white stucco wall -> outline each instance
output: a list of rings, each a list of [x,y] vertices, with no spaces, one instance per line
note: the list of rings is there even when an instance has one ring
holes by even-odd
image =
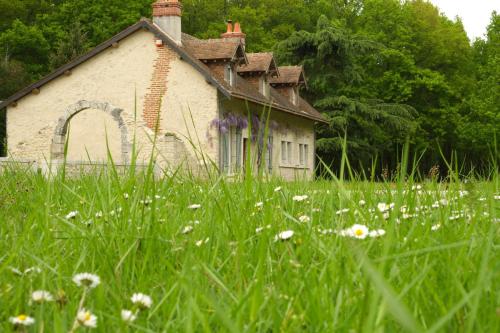
[[[278,128],[272,131],[273,140],[272,175],[290,181],[302,179],[313,179],[314,175],[315,161],[315,136],[314,121],[287,113],[280,111],[272,110],[269,121],[278,123]],[[237,101],[233,101],[224,103],[224,111],[242,115],[247,117],[249,111],[259,114],[263,109],[263,107],[254,105],[249,110],[244,103]],[[292,159],[291,163],[282,163],[281,156],[281,141],[287,141],[292,143]],[[299,144],[307,144],[308,148],[307,165],[300,165],[299,148]],[[257,168],[256,160],[257,158],[257,152],[256,143],[252,142],[250,147],[252,156],[253,166],[256,171]],[[248,128],[242,131],[243,138],[248,138]],[[214,129],[211,133],[215,133]]]
[[[70,121],[68,140],[68,150],[67,161],[82,161],[87,162],[91,161],[104,162],[108,161],[108,150],[116,164],[122,164],[121,137],[121,132],[117,123],[112,116],[99,110],[89,109],[81,112],[74,116]]]
[[[199,166],[202,155],[217,164],[218,160],[218,136],[207,137],[207,133],[210,129],[210,122],[218,116],[218,100],[216,87],[208,84],[204,76],[187,63],[177,57],[171,64],[171,68],[167,80],[167,91],[162,103],[160,126],[162,132],[174,134],[181,141],[177,151],[178,163],[186,160]],[[188,156],[183,156],[183,148],[188,152]]]
[[[32,160],[42,163],[50,160],[52,139],[59,120],[65,113],[66,108],[82,100],[108,103],[123,110],[121,116],[126,126],[128,143],[131,145],[135,133],[139,164],[150,160],[155,133],[146,126],[143,117],[143,110],[146,93],[151,92],[151,82],[155,68],[155,63],[159,58],[154,35],[147,31],[138,31],[120,42],[118,48],[109,48],[73,69],[70,76],[61,76],[41,87],[38,95],[30,94],[19,100],[16,107],[7,107],[7,126],[8,154],[15,159],[24,160]],[[217,160],[218,149],[217,138],[210,142],[205,134],[211,120],[217,116],[217,89],[206,82],[205,78],[189,64],[183,61],[172,51],[168,60],[169,71],[167,77],[167,91],[161,103],[160,128],[157,138],[157,161],[162,167],[186,159],[198,165],[198,158],[187,139],[191,138],[197,147],[211,159]],[[70,136],[69,158],[78,160],[87,146],[97,153],[97,159],[102,159],[102,151],[98,148],[106,145],[102,134],[104,122],[108,128],[109,145],[114,152],[122,143],[112,119],[107,119],[108,115],[93,116],[102,111],[89,109],[71,119],[71,130],[76,132]],[[190,112],[195,120],[193,127]],[[173,140],[171,133],[176,133]]]
[[[17,159],[31,159],[39,162],[50,159],[50,153],[51,141],[59,118],[64,115],[65,109],[81,100],[107,102],[124,110],[122,116],[129,130],[131,140],[134,127],[134,121],[135,95],[137,95],[137,103],[138,123],[137,140],[139,147],[148,146],[147,132],[143,128],[141,120],[141,109],[144,97],[153,72],[153,63],[156,56],[154,41],[151,32],[139,31],[121,41],[118,48],[110,48],[104,51],[73,69],[70,76],[62,76],[42,86],[38,95],[30,94],[19,100],[16,107],[7,107],[7,129],[8,151],[9,155]],[[97,137],[87,137],[85,141],[101,140]]]

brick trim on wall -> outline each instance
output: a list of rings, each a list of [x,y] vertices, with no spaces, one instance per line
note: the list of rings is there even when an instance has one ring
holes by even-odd
[[[143,110],[143,119],[148,127],[153,130],[159,130],[159,123],[156,122],[162,118],[160,113],[162,100],[167,91],[167,80],[168,74],[171,68],[171,62],[175,59],[176,54],[166,46],[156,47],[157,57],[154,63],[154,68],[148,91],[145,96]],[[151,43],[155,43],[155,39],[153,39]]]

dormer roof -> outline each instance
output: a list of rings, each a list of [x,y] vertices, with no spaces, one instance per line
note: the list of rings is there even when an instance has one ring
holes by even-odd
[[[278,70],[280,74],[279,76],[271,79],[269,83],[273,86],[277,86],[288,85],[288,86],[303,85],[307,86],[307,82],[305,76],[304,69],[303,71],[303,66],[279,66]]]
[[[275,61],[273,53],[269,52],[264,53],[247,53],[248,64],[238,67],[238,73],[244,74],[251,73],[260,73],[267,74],[273,76],[279,76],[278,68]]]
[[[242,43],[237,41],[222,39],[214,39],[202,40],[194,38],[185,38],[183,34],[183,46],[191,55],[197,59],[205,62],[208,61],[232,61],[241,64],[247,64],[248,60]]]

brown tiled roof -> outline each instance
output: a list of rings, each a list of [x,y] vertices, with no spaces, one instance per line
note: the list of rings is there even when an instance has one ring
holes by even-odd
[[[275,62],[273,53],[268,52],[266,53],[247,53],[248,64],[246,65],[239,66],[237,70],[241,73],[258,72],[262,72],[266,73],[271,72],[277,72],[277,67]]]
[[[246,57],[241,43],[224,39],[199,40],[199,39],[183,39],[183,47],[193,56],[199,60],[228,60],[243,59]]]
[[[306,83],[303,68],[302,66],[280,66],[278,69],[280,74],[279,77],[271,78],[270,83],[274,85],[287,84],[297,84]]]
[[[209,69],[209,67],[202,62],[204,55],[198,51],[193,49],[201,40],[183,33],[183,44],[181,47],[159,28],[148,20],[142,18],[142,20],[121,32],[107,41],[101,44],[84,55],[61,67],[45,77],[13,95],[6,100],[0,103],[0,109],[4,108],[22,98],[30,93],[35,89],[39,88],[97,55],[133,33],[141,29],[145,29],[153,33],[167,45],[173,49],[181,58],[191,65],[204,76],[206,80],[220,91],[224,95],[229,98],[232,97],[247,100],[261,105],[268,106],[270,105],[275,109],[320,122],[326,122],[324,117],[304,100],[300,99],[299,106],[293,105],[275,89],[271,87],[271,99],[267,98],[261,94],[254,86],[238,75],[236,75],[236,83],[235,87],[229,86],[225,80]],[[233,44],[235,52],[233,55],[242,50],[244,55],[244,50],[238,42],[226,42],[225,43]],[[231,53],[227,51],[214,51],[215,54],[226,52]],[[222,45],[216,40],[215,44]]]

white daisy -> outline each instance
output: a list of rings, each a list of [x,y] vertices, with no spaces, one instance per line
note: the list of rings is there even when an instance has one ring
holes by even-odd
[[[380,237],[386,234],[386,231],[382,229],[377,229],[379,230],[373,230],[369,232],[369,237],[374,238]]]
[[[277,186],[274,190],[274,192],[279,192],[283,189],[282,188],[280,185],[278,188]]]
[[[150,296],[140,293],[134,293],[131,298],[132,303],[135,305],[136,305],[142,310],[150,308],[152,304],[152,300]]]
[[[103,213],[104,212],[100,211],[96,213],[95,217],[98,218],[102,218],[103,217]]]
[[[34,324],[35,323],[35,319],[24,314],[22,314],[15,317],[10,317],[9,320],[11,323],[17,326],[29,326]]]
[[[259,209],[263,207],[264,203],[262,202],[258,202],[254,205],[256,206],[254,207]]]
[[[299,217],[298,220],[302,223],[307,223],[311,221],[311,218],[310,217],[306,215],[303,215]]]
[[[441,224],[436,224],[432,226],[431,229],[432,231],[436,231],[441,228]]]
[[[124,199],[127,199],[125,200],[129,199],[129,194],[128,193],[124,193],[123,195]]]
[[[190,225],[186,226],[185,226],[181,232],[183,234],[187,234],[191,233],[194,229],[194,227]]]
[[[296,195],[298,196],[294,196],[293,199],[292,197],[293,201],[300,202],[308,199],[308,196],[306,195]]]
[[[494,198],[496,200],[500,200],[500,195],[495,195]]]
[[[354,224],[349,230],[350,230],[350,235],[355,238],[360,239],[364,239],[368,236],[369,232],[369,230],[366,226],[358,224]]]
[[[77,217],[76,216],[80,213],[77,211],[71,211],[71,212],[67,214],[65,218],[69,220],[69,219],[73,219]]]
[[[439,199],[439,204],[443,206],[447,206],[449,202],[448,201],[447,199],[441,199],[440,201]]]
[[[29,274],[34,273],[38,274],[42,272],[42,271],[39,267],[33,266],[34,267],[30,267],[24,270],[24,275],[25,275]]]
[[[366,201],[365,200],[361,200],[358,202],[359,206],[365,206],[366,205]]]
[[[378,203],[377,208],[381,213],[389,211],[390,207],[390,206],[385,203]]]
[[[76,274],[73,278],[73,282],[78,286],[82,286],[87,287],[91,289],[94,288],[100,284],[100,279],[97,275],[89,273],[78,273],[80,274]]]
[[[199,204],[192,204],[188,206],[188,210],[189,209],[195,210],[201,208],[201,205]]]
[[[52,295],[50,292],[42,290],[37,290],[39,291],[34,291],[32,294],[32,300],[37,303],[50,302],[54,300]]]
[[[262,231],[266,229],[270,229],[271,227],[271,225],[268,225],[264,227],[260,227],[256,228],[255,232],[257,233],[261,233]]]
[[[342,215],[350,211],[349,210],[348,208],[347,208],[346,208],[336,211],[336,215]]]
[[[122,310],[121,311],[121,316],[122,320],[129,323],[134,322],[137,318],[137,314],[129,310],[124,310],[126,309]]]
[[[282,240],[282,241],[289,240],[294,235],[294,231],[290,230],[286,230],[286,231],[281,232],[277,235],[276,235],[274,239],[275,241]]]
[[[85,309],[83,309],[78,312],[77,316],[77,320],[80,325],[86,327],[92,328],[96,328],[97,326],[97,317],[89,311]]]
[[[204,239],[206,240],[199,240],[194,244],[198,247],[200,247],[200,246],[209,242],[209,238]]]

